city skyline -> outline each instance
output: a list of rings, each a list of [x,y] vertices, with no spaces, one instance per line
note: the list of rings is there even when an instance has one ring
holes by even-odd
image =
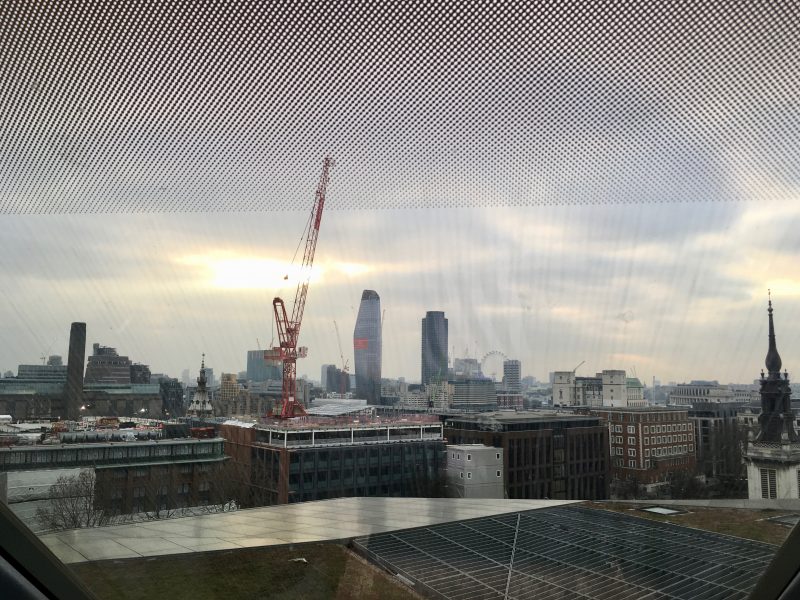
[[[333,320],[345,331],[354,326],[358,300],[364,288],[378,290],[386,310],[382,365],[384,376],[415,380],[419,371],[419,321],[429,309],[445,311],[450,322],[450,351],[461,357],[465,347],[477,358],[494,349],[523,362],[524,374],[544,379],[550,371],[570,369],[583,360],[585,373],[612,367],[636,373],[643,381],[713,379],[723,382],[748,382],[757,377],[766,287],[772,287],[787,367],[800,362],[800,271],[794,234],[800,222],[800,208],[787,201],[764,203],[712,203],[586,207],[450,209],[327,213],[299,343],[309,347],[309,357],[298,362],[298,372],[315,378],[322,363],[339,363]],[[238,214],[8,217],[0,223],[1,275],[6,282],[0,314],[2,337],[16,342],[0,349],[0,369],[7,371],[50,354],[66,355],[69,322],[87,321],[87,343],[99,342],[173,377],[196,364],[203,351],[216,372],[244,371],[246,350],[268,346],[271,335],[270,299],[278,294],[290,303],[294,293],[291,268],[283,268],[299,238],[305,213],[279,212],[245,218]],[[271,231],[268,242],[260,236],[265,226]]]

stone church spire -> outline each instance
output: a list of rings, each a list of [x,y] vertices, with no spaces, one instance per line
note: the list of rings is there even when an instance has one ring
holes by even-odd
[[[204,353],[202,356],[200,374],[197,380],[198,386],[195,392],[189,407],[188,414],[193,416],[202,417],[210,417],[213,413],[213,409],[209,397],[207,389],[207,383],[204,362]]]
[[[761,413],[758,420],[761,427],[755,442],[774,443],[797,442],[797,436],[793,424],[794,419],[791,407],[791,392],[787,372],[782,377],[780,371],[782,364],[777,348],[770,292],[768,303],[768,314],[769,344],[765,364],[768,372],[766,376],[762,373],[760,384],[761,406]]]
[[[770,379],[779,379],[782,362],[776,346],[776,341],[773,318],[773,310],[771,302],[771,292],[768,291],[769,298],[768,303],[769,345],[765,363]]]

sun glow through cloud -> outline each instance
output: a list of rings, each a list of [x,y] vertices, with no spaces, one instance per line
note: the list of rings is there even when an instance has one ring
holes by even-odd
[[[203,271],[204,285],[210,285],[216,288],[234,290],[247,290],[278,289],[295,285],[309,277],[309,269],[304,269],[298,264],[288,264],[282,261],[266,258],[257,258],[225,254],[217,255],[213,254],[206,256],[196,255],[186,256],[178,259],[178,263],[195,267]],[[371,267],[362,263],[327,261],[314,265],[310,272],[310,281],[317,284],[324,283],[324,275],[329,272],[337,272],[349,277],[360,277],[372,271]]]

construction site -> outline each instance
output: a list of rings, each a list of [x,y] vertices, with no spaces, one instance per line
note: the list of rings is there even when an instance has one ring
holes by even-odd
[[[310,415],[297,396],[297,359],[307,357],[308,349],[298,344],[324,208],[327,187],[334,162],[330,157],[325,157],[310,216],[298,248],[304,248],[300,277],[291,308],[279,296],[273,299],[273,314],[278,335],[278,345],[264,352],[264,360],[282,362],[282,390],[280,404],[256,422],[229,420],[220,426],[220,434],[226,441],[226,454],[232,459],[236,471],[247,474],[252,492],[251,503],[256,506],[352,496],[436,496],[436,487],[441,485],[445,458],[445,446],[442,423],[435,415],[398,415],[394,417],[377,416],[373,407],[351,402],[332,403]],[[341,349],[338,327],[334,321],[344,372],[348,368]]]

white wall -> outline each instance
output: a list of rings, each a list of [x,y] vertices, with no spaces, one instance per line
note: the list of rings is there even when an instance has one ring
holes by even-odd
[[[627,383],[626,372],[623,370],[604,370],[601,375],[603,384],[603,406],[616,407],[627,407]]]
[[[758,463],[754,461],[749,461],[747,465],[748,489],[748,498],[755,500],[762,500],[761,473],[760,468],[773,469],[776,471],[776,487],[777,499],[796,499],[800,498],[800,494],[798,488],[798,469],[800,469],[800,464],[794,463]]]
[[[491,498],[500,499],[504,498],[504,482],[503,449],[480,445],[447,445],[447,451],[446,472],[448,497],[481,498]]]

